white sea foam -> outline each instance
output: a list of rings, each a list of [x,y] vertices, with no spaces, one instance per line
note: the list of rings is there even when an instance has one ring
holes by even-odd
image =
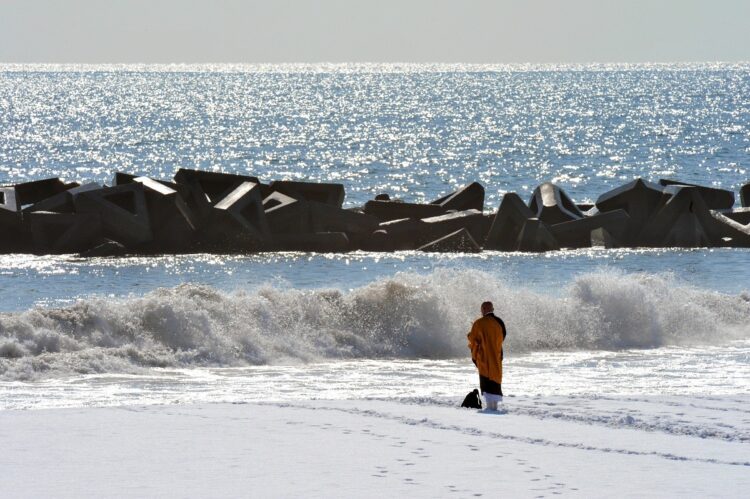
[[[80,373],[134,372],[151,367],[241,366],[337,359],[378,358],[422,358],[445,359],[466,356],[466,336],[481,300],[492,299],[508,328],[507,350],[517,353],[540,351],[644,349],[670,345],[713,345],[750,337],[750,297],[723,294],[687,286],[665,276],[602,271],[579,276],[560,293],[549,295],[510,285],[500,277],[476,270],[439,270],[427,275],[402,274],[345,292],[327,289],[305,290],[268,286],[252,292],[226,293],[207,286],[191,284],[159,289],[141,297],[85,299],[63,309],[38,308],[24,312],[0,314],[0,376],[7,380]]]

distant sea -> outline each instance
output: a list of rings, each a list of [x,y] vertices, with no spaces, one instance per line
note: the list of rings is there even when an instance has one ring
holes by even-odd
[[[191,255],[84,260],[73,256],[0,255],[0,408],[15,408],[256,399],[274,389],[279,397],[441,396],[463,392],[475,380],[464,338],[482,300],[491,299],[508,326],[508,390],[529,393],[750,393],[750,252],[746,249],[678,249],[610,250],[596,249],[535,254],[485,252],[474,256],[413,253]],[[556,182],[578,202],[592,202],[602,193],[637,177],[676,179],[735,190],[750,180],[750,65],[744,64],[546,66],[400,65],[0,66],[0,184],[57,176],[81,182],[110,183],[116,170],[169,179],[181,167],[252,174],[264,181],[279,179],[339,182],[346,186],[346,206],[357,206],[381,192],[415,203],[430,201],[475,180],[486,186],[486,211],[495,210],[505,192],[516,191],[525,199],[543,180]]]

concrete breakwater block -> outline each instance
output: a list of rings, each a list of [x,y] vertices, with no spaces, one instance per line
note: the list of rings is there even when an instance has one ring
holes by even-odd
[[[21,216],[20,205],[14,187],[0,187],[0,229],[5,228],[16,228],[20,227],[22,218]]]
[[[730,219],[743,225],[750,223],[750,207],[744,207],[731,210],[717,210],[722,214]]]
[[[262,202],[270,233],[274,234],[289,233],[307,233],[311,232],[309,220],[310,216],[308,207],[306,202],[279,192],[271,192]]]
[[[640,244],[637,238],[644,225],[656,212],[662,200],[663,194],[662,186],[639,178],[607,192],[601,195],[595,203],[599,212],[604,212],[622,209],[628,213],[630,220],[622,234],[622,245],[628,247],[636,247]]]
[[[29,213],[27,217],[34,244],[34,248],[37,253],[44,254],[55,253],[53,254],[76,253],[85,251],[93,246],[93,243],[102,237],[102,226],[100,217],[98,213],[59,213],[38,211]]]
[[[188,187],[190,194],[186,200],[191,208],[201,220],[211,215],[213,206],[226,198],[243,183],[250,182],[261,186],[261,196],[265,197],[271,191],[265,192],[257,177],[243,175],[209,172],[180,168],[174,177],[176,183]]]
[[[145,175],[132,174],[123,172],[116,172],[114,176],[114,181],[113,186],[122,185],[134,182],[138,179],[148,178],[151,180],[178,192],[186,202],[190,197],[191,193],[190,188],[186,185],[161,179],[152,178]]]
[[[162,182],[146,177],[135,177],[131,183],[143,185],[153,235],[152,250],[157,251],[175,251],[190,249],[195,239],[198,222],[197,218],[178,191],[167,182]]]
[[[317,183],[293,181],[272,181],[269,187],[271,191],[279,192],[293,198],[325,204],[339,208],[343,205],[345,194],[345,190],[343,184],[331,183]]]
[[[527,252],[538,252],[551,251],[560,249],[559,244],[546,224],[537,218],[529,218],[524,224],[518,237],[517,244],[515,250]]]
[[[488,218],[484,217],[480,210],[470,209],[422,219],[424,226],[424,234],[416,233],[417,245],[420,246],[430,241],[454,232],[462,228],[467,230],[475,241],[483,244],[489,231],[491,222]]]
[[[707,207],[714,210],[731,209],[735,202],[735,197],[734,192],[727,190],[703,186],[666,179],[660,179],[658,183],[664,187],[664,192],[673,193],[675,188],[679,188],[679,186],[687,186],[695,188],[699,193],[703,199]]]
[[[299,251],[325,253],[331,253],[346,252],[350,250],[350,245],[348,237],[345,233],[335,232],[326,232],[322,233],[296,234],[274,234],[268,249],[272,251]]]
[[[741,206],[744,207],[750,207],[750,183],[744,185],[740,188],[740,192]]]
[[[722,236],[722,240],[720,245],[731,247],[750,247],[750,222],[744,224],[730,218],[720,211],[712,210],[711,215],[717,223]]]
[[[474,253],[482,251],[480,247],[466,228],[462,228],[458,230],[420,247],[419,250],[426,252],[469,252]]]
[[[582,218],[584,215],[570,197],[558,186],[549,182],[545,182],[537,187],[533,193],[529,203],[529,209],[534,213],[534,217],[549,225],[561,223]]]
[[[750,246],[750,207],[733,209],[734,192],[662,178],[659,185],[639,178],[603,194],[593,203],[576,204],[564,190],[549,181],[538,185],[527,204],[515,193],[506,193],[496,213],[482,213],[486,189],[476,181],[427,204],[405,203],[381,194],[360,208],[342,209],[345,193],[343,184],[284,181],[261,184],[255,176],[181,169],[177,172],[173,182],[116,171],[113,187],[103,187],[95,183],[82,185],[51,178],[0,187],[0,252],[83,252],[112,240],[111,251],[118,252],[117,244],[130,253],[217,251],[221,252],[283,250],[306,251],[348,251],[359,249],[378,251],[412,250],[426,248],[430,251],[474,251],[478,248],[506,251],[546,251],[560,248],[664,246]],[[749,204],[750,183],[739,190],[743,206]]]
[[[460,211],[472,209],[482,211],[484,207],[485,190],[483,186],[477,182],[474,182],[452,193],[431,202],[430,204],[439,205],[446,210],[455,210]]]
[[[619,241],[622,236],[622,232],[629,221],[629,217],[626,211],[621,209],[600,213],[596,213],[586,217],[549,226],[549,230],[557,241],[560,247],[567,248],[584,248],[592,246],[592,232],[603,228],[614,239],[609,239],[609,245],[615,244],[614,241]]]
[[[14,185],[12,188],[15,192],[18,205],[18,210],[38,202],[65,191],[71,187],[58,178],[48,178]]]
[[[638,236],[639,245],[658,247],[701,247],[721,245],[722,228],[717,225],[716,220],[711,214],[698,188],[690,186],[671,186],[664,194],[658,210],[654,216],[649,219]]]
[[[379,220],[372,216],[353,210],[348,210],[342,209],[326,204],[310,201],[308,205],[310,212],[310,221],[313,232],[341,232],[347,234],[350,244],[353,249],[359,249],[366,245],[366,242],[374,230],[378,228],[379,224]]]
[[[61,192],[50,197],[39,201],[29,206],[25,207],[23,211],[27,213],[41,211],[63,213],[72,213],[75,211],[74,202],[75,197],[84,192],[101,189],[104,187],[97,183],[93,182],[82,185],[77,185],[63,192]]]
[[[381,222],[366,241],[363,249],[371,251],[392,251],[415,250],[418,246],[416,234],[426,234],[426,224],[421,219],[409,218]]]
[[[152,240],[152,233],[144,186],[138,183],[134,183],[121,186],[117,186],[82,192],[74,198],[74,205],[77,213],[95,213],[99,215],[105,236],[120,242],[128,246],[139,246]]]
[[[364,207],[364,213],[374,217],[382,221],[398,220],[408,218],[416,218],[418,219],[441,215],[447,212],[442,206],[434,204],[425,204],[407,203],[396,201],[389,201],[371,200],[366,203]]]
[[[527,219],[534,218],[534,214],[516,193],[511,192],[505,194],[498,210],[493,220],[488,234],[484,243],[484,249],[503,251],[516,251],[518,238]]]
[[[221,200],[213,206],[209,222],[204,231],[209,237],[207,241],[218,249],[235,249],[249,250],[261,247],[271,241],[271,233],[264,211],[260,184],[255,182],[247,181],[242,183]]]

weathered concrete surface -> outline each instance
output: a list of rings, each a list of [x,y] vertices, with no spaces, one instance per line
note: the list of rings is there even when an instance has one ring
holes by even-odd
[[[114,181],[113,185],[123,185],[134,182],[138,179],[145,179],[147,178],[178,192],[186,202],[191,196],[191,189],[186,185],[161,179],[157,179],[142,175],[131,174],[122,172],[115,172]]]
[[[484,249],[503,251],[516,251],[518,238],[524,225],[527,220],[534,217],[534,213],[526,205],[517,194],[512,192],[505,194],[484,243]]]
[[[557,241],[560,247],[567,248],[584,248],[592,246],[592,231],[603,229],[617,240],[621,237],[623,229],[627,226],[629,219],[627,212],[623,210],[615,210],[602,213],[598,213],[579,219],[561,223],[549,226],[549,230]]]
[[[202,222],[212,215],[212,207],[229,196],[231,192],[238,188],[243,183],[250,182],[261,185],[259,180],[255,177],[251,176],[202,171],[180,168],[174,177],[175,183],[189,187],[190,196],[185,201]],[[266,194],[261,186],[260,192],[262,198]]]
[[[95,213],[100,216],[105,236],[131,247],[137,247],[152,240],[151,224],[146,199],[144,186],[138,183],[129,184],[82,192],[74,197],[74,205],[77,213]]]
[[[345,195],[344,184],[332,183],[316,183],[292,181],[273,181],[270,185],[270,190],[284,194],[293,198],[330,205],[338,208],[342,207]]]
[[[662,202],[657,212],[644,226],[638,237],[639,243],[644,246],[661,247],[702,247],[720,245],[722,236],[721,229],[716,223],[702,197],[698,188],[690,186],[671,186],[668,192],[664,193]]]
[[[473,238],[467,229],[463,228],[458,230],[420,247],[419,250],[426,252],[470,252],[475,253],[481,251],[481,248]]]
[[[717,210],[722,214],[730,219],[735,221],[743,225],[750,223],[750,207],[745,207],[741,208],[737,208],[732,210]]]
[[[741,206],[744,207],[750,207],[750,183],[744,185],[740,188],[740,192]]]
[[[76,253],[88,250],[94,242],[102,237],[102,226],[99,214],[95,213],[59,213],[39,211],[28,213],[27,218],[33,240],[35,252],[42,254],[55,254]]]
[[[212,210],[210,221],[205,231],[209,238],[205,241],[219,251],[228,250],[248,250],[259,249],[270,242],[271,235],[263,206],[260,184],[248,181],[241,184],[233,190],[223,199],[216,203]]]
[[[31,250],[31,241],[30,234],[26,233],[24,229],[22,214],[19,210],[20,206],[17,200],[14,188],[0,188],[0,252],[4,253],[27,252]]]
[[[176,184],[158,181],[147,177],[135,177],[131,183],[143,185],[146,199],[153,237],[151,251],[162,252],[189,251],[193,246],[197,236],[196,231],[199,223],[197,218],[178,191],[171,186]]]
[[[350,244],[353,249],[361,249],[367,244],[366,242],[374,230],[377,230],[379,223],[378,219],[369,215],[353,210],[344,210],[331,205],[310,201],[308,204],[310,212],[310,222],[312,226],[313,232],[339,232],[346,233]]]
[[[603,194],[596,200],[596,208],[601,212],[623,209],[628,213],[630,220],[623,232],[620,243],[627,247],[636,247],[640,245],[638,237],[647,221],[654,215],[662,202],[663,190],[661,186],[639,178]]]
[[[750,247],[750,222],[743,224],[726,216],[725,214],[715,210],[711,210],[711,215],[718,225],[717,230],[721,232],[722,241],[718,245],[722,245],[732,247]]]
[[[63,192],[61,192],[24,208],[23,212],[34,212],[41,211],[63,213],[72,213],[75,211],[74,200],[76,196],[83,192],[102,189],[103,185],[94,182],[81,185],[77,185]]]
[[[546,224],[537,218],[530,218],[525,222],[518,239],[516,251],[537,252],[551,251],[560,249],[559,245]]]
[[[66,191],[68,188],[64,182],[57,177],[33,181],[14,185],[17,201],[19,205],[19,209],[60,193]]]
[[[476,242],[483,243],[486,238],[490,228],[490,221],[483,215],[481,211],[474,209],[470,209],[438,216],[430,217],[422,219],[425,229],[425,235],[417,233],[417,245],[420,246],[430,241],[434,240],[463,228],[468,231]]]
[[[430,238],[427,235],[426,224],[421,219],[409,218],[404,219],[394,220],[380,223],[367,242],[367,245],[363,248],[372,251],[391,251],[414,250],[419,246],[417,240],[425,237]]]
[[[263,199],[263,206],[269,229],[272,234],[292,233],[309,233],[313,231],[311,229],[309,207],[307,201],[296,199],[280,192],[272,192],[267,197]]]
[[[364,207],[364,213],[383,221],[397,220],[407,218],[416,218],[420,219],[445,214],[446,210],[441,205],[427,204],[406,203],[395,201],[387,201],[371,200],[366,203]]]
[[[453,210],[462,211],[472,209],[482,211],[484,207],[485,190],[483,186],[477,182],[474,182],[452,193],[431,202],[430,204],[439,205],[446,210]]]
[[[701,196],[709,209],[720,210],[733,208],[735,200],[734,192],[722,189],[709,187],[666,179],[660,179],[659,184],[664,186],[664,191],[668,193],[673,193],[674,186],[687,186],[695,188]]]
[[[584,216],[577,206],[564,190],[554,184],[549,182],[545,182],[537,187],[532,195],[529,204],[529,208],[534,214],[534,216],[546,224],[551,225],[579,219]]]

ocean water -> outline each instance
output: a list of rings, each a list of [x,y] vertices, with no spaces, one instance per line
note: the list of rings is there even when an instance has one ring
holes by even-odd
[[[533,254],[485,252],[478,255],[441,255],[417,253],[191,255],[84,260],[73,256],[0,255],[0,408],[21,408],[297,398],[426,397],[462,395],[477,383],[464,338],[482,300],[491,299],[508,326],[505,391],[528,394],[750,394],[750,252],[746,249],[694,249],[604,250],[596,249]],[[247,66],[0,66],[0,184],[59,175],[69,180],[109,182],[118,169],[168,179],[180,167],[251,173],[264,180],[289,179],[342,182],[346,187],[346,206],[358,206],[382,191],[409,201],[429,201],[476,179],[487,187],[486,210],[494,210],[508,190],[528,197],[539,182],[554,180],[579,202],[593,201],[603,192],[637,177],[678,179],[736,190],[750,179],[750,65],[686,65],[540,66],[385,65]]]

